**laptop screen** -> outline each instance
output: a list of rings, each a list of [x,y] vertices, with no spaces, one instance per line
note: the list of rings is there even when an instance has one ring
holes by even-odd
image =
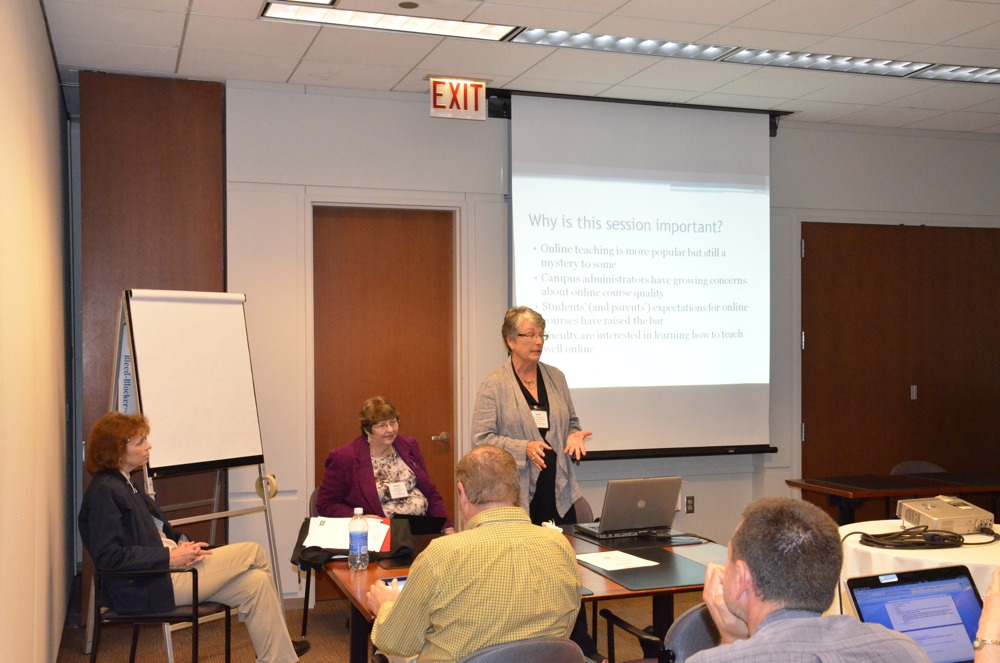
[[[679,476],[633,479],[612,480],[608,482],[599,528],[600,532],[632,530],[643,531],[647,530],[668,529],[672,527],[677,499],[681,488],[682,480]]]
[[[924,648],[934,663],[960,663],[973,661],[974,653],[971,642],[975,638],[983,603],[968,570],[964,565],[934,569],[927,569],[849,579],[847,583],[857,614],[862,621],[882,624],[888,628],[906,634]]]

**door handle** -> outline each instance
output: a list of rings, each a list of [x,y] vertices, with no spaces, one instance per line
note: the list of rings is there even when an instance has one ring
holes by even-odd
[[[450,437],[447,432],[443,432],[439,435],[431,436],[431,441],[440,441],[446,443],[446,444],[450,442]]]

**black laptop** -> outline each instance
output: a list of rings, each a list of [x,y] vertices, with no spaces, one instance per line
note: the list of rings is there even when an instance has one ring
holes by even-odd
[[[609,539],[635,536],[652,533],[665,534],[670,532],[674,519],[676,503],[681,490],[682,478],[678,476],[633,479],[609,480],[600,520],[595,523],[580,523],[575,525],[576,530],[588,536],[599,539]]]
[[[856,613],[862,621],[878,623],[909,636],[927,651],[929,658],[935,663],[972,663],[974,656],[972,642],[975,638],[982,609],[982,601],[967,566],[952,566],[942,568],[917,570],[847,579],[847,585]]]

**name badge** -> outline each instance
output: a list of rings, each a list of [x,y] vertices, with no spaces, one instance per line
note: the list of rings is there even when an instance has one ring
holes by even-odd
[[[545,410],[531,410],[532,416],[537,427],[541,429],[549,429],[548,416],[548,412]]]
[[[400,499],[408,496],[408,491],[406,487],[406,483],[403,481],[398,481],[396,482],[392,482],[388,484],[389,491],[391,499]]]

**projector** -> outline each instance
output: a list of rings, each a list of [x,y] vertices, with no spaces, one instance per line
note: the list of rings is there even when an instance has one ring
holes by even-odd
[[[956,497],[942,496],[931,498],[900,500],[897,504],[896,515],[903,521],[906,527],[925,526],[929,529],[948,531],[957,534],[968,534],[979,533],[981,528],[993,529],[994,519],[991,513]]]

